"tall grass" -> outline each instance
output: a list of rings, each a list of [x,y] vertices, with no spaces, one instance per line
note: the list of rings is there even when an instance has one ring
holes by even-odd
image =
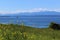
[[[44,28],[40,29],[38,28],[34,28],[27,26],[20,25],[14,24],[7,24],[9,25],[5,24],[0,24],[0,40],[60,40],[60,30],[53,30],[50,28]]]

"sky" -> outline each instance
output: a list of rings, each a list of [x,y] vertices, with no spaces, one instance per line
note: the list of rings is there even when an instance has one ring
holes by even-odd
[[[40,11],[44,10],[42,11],[47,10],[51,10],[60,11],[60,0],[0,0],[0,13],[9,13],[22,12],[27,12],[28,11],[29,12]]]

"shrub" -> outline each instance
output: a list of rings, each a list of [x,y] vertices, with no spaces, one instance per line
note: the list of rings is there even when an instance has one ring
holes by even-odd
[[[55,30],[60,30],[60,24],[59,24],[52,22],[51,22],[49,26],[49,28],[51,28]]]

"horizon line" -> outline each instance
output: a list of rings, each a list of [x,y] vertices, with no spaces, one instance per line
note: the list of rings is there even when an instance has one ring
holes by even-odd
[[[7,11],[0,11],[0,14],[4,15],[5,14],[13,14],[22,13],[26,13],[26,12],[30,13],[35,12],[39,12],[50,11],[60,12],[60,9],[54,9],[42,8],[33,8],[35,9],[23,10],[18,10],[9,12]]]

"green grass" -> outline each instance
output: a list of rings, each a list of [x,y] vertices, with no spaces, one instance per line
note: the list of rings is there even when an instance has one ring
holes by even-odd
[[[44,28],[38,29],[40,28],[35,28],[27,26],[19,25],[15,24],[17,25],[11,24],[6,25],[8,24],[0,24],[0,40],[60,40],[60,30],[54,30],[50,28]]]

